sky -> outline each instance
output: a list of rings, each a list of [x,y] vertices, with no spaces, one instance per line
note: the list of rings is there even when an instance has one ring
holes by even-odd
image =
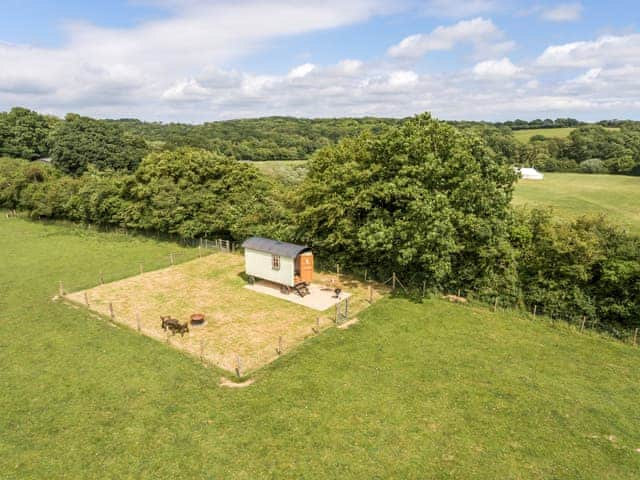
[[[439,118],[453,120],[500,120],[571,117],[587,121],[614,118],[640,119],[640,11],[635,1],[403,0],[159,0],[0,0],[0,111],[19,105],[58,116],[71,112],[102,118],[138,118],[152,121],[201,123],[207,121],[276,115],[307,117],[383,116],[404,117],[427,111]]]

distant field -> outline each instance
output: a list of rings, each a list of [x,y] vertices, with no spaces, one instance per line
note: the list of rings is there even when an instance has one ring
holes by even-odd
[[[514,130],[513,134],[516,139],[525,143],[529,142],[530,138],[536,135],[542,135],[549,138],[566,138],[576,128],[568,127],[563,128],[546,128],[534,129]]]
[[[566,138],[576,128],[570,127],[565,127],[563,128],[544,128],[532,129],[514,130],[513,134],[516,139],[524,143],[528,143],[531,138],[536,135],[542,135],[548,138]],[[604,127],[611,130],[618,130],[618,128],[610,128]]]
[[[624,226],[632,232],[640,234],[640,177],[562,173],[546,173],[544,181],[520,181],[515,189],[514,204],[521,205],[552,206],[558,214],[574,217],[585,214],[606,214],[611,220]],[[267,162],[253,162],[261,171],[283,183],[295,184],[304,177],[305,165],[306,161],[271,161]],[[569,129],[548,129],[552,130],[571,130]]]
[[[603,213],[609,216],[611,220],[626,226],[630,231],[640,234],[640,177],[605,175],[596,175],[565,173],[546,173],[543,181],[520,181],[516,188],[514,203],[547,206],[552,206],[559,213],[574,217],[584,214],[594,214]]]

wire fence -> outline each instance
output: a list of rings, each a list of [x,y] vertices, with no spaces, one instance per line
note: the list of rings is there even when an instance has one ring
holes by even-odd
[[[594,331],[637,347],[640,335],[640,328],[624,328],[608,324],[578,312],[572,315],[561,314],[545,308],[543,304],[524,304],[508,300],[509,296],[495,295],[491,302],[488,295],[468,289],[454,292],[435,291],[428,287],[428,280],[419,278],[415,273],[409,277],[400,272],[388,272],[381,269],[370,269],[360,266],[351,267],[316,255],[315,262],[316,271],[334,272],[339,276],[350,276],[366,282],[375,282],[388,286],[393,294],[419,299],[435,296],[451,298],[453,296],[480,304],[494,311],[503,310],[524,313],[531,317],[547,320],[554,324],[561,322],[581,332]],[[116,269],[106,267],[97,273],[97,277],[94,281],[84,280],[65,287],[79,290],[101,283],[106,283],[125,278],[153,269],[163,268],[216,251],[231,253],[242,253],[241,245],[229,238],[185,238],[175,233],[153,232],[143,232],[115,226],[99,226],[62,220],[30,219],[45,224],[68,224],[76,228],[127,236],[140,236],[157,240],[173,242],[185,248],[192,248],[192,252],[176,252],[168,254],[166,258],[148,259],[137,264]],[[19,217],[30,218],[24,211],[6,210],[2,213],[7,217]],[[342,315],[336,315],[340,320],[344,321]]]
[[[611,338],[637,347],[640,340],[640,327],[623,328],[608,324],[577,311],[572,315],[560,314],[553,309],[546,309],[543,304],[523,303],[516,300],[509,301],[510,296],[497,294],[492,295],[475,291],[471,289],[451,291],[435,290],[429,287],[429,282],[425,279],[421,279],[415,274],[408,277],[401,272],[382,272],[378,270],[372,270],[361,267],[351,268],[343,263],[336,263],[326,259],[320,259],[315,261],[318,270],[334,272],[339,276],[351,276],[366,281],[379,283],[388,286],[392,295],[400,296],[421,301],[426,298],[439,297],[454,303],[465,304],[472,302],[494,312],[503,311],[523,314],[530,318],[548,322],[552,325],[569,327],[573,330],[582,333],[592,332],[605,335]]]
[[[172,242],[184,247],[200,248],[231,252],[237,252],[240,248],[240,244],[232,239],[230,236],[219,235],[186,237],[174,232],[165,232],[157,230],[141,230],[124,226],[96,224],[82,222],[78,222],[65,219],[54,219],[35,217],[30,216],[27,211],[13,210],[0,210],[6,218],[23,218],[44,225],[59,225],[68,226],[75,229],[126,236],[146,238],[159,241]]]

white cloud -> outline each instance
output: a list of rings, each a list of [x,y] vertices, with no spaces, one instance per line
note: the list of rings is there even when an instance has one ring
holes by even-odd
[[[193,79],[187,79],[176,83],[163,92],[162,97],[165,100],[181,102],[186,101],[191,102],[206,99],[210,92],[196,81]]]
[[[359,60],[350,59],[346,59],[339,62],[337,68],[345,74],[349,75],[356,74],[363,66],[363,62]]]
[[[258,96],[263,93],[264,90],[278,83],[280,81],[277,77],[261,75],[253,75],[247,74],[243,76],[240,90],[242,94],[249,96]]]
[[[558,4],[548,9],[544,9],[540,12],[543,19],[555,22],[570,22],[580,20],[583,6],[577,2],[575,3]]]
[[[640,57],[640,34],[632,34],[623,36],[603,36],[594,41],[583,41],[551,46],[546,49],[537,59],[536,64],[544,67],[561,68],[582,68],[597,67],[609,65],[638,64]]]
[[[7,108],[17,102],[32,105],[58,113],[62,110],[112,111],[112,106],[122,104],[128,97],[132,107],[141,104],[150,105],[150,110],[159,111],[151,105],[162,99],[173,102],[206,94],[188,80],[243,55],[265,48],[274,39],[327,29],[337,28],[366,20],[374,15],[387,13],[397,8],[386,0],[352,0],[348,2],[333,0],[297,2],[289,0],[275,0],[268,2],[260,0],[187,0],[142,0],[169,9],[168,17],[142,23],[130,28],[105,28],[82,22],[64,24],[66,39],[61,47],[41,48],[0,43],[0,109]],[[248,91],[256,90],[256,84],[267,81],[253,79],[247,83]]]
[[[537,89],[538,89],[540,85],[540,83],[537,79],[533,79],[528,81],[527,81],[524,86],[527,89],[532,89],[530,90]]]
[[[602,68],[593,68],[588,71],[574,80],[572,81],[579,84],[589,84],[597,81],[600,76],[602,72]]]
[[[399,87],[412,86],[417,84],[419,76],[415,72],[411,71],[404,70],[402,71],[393,71],[389,76],[388,82],[390,86],[395,87]]]
[[[288,73],[288,77],[292,79],[297,78],[302,78],[312,72],[316,67],[314,64],[309,63],[305,63],[294,68]]]
[[[473,69],[473,73],[478,77],[491,78],[505,78],[514,77],[522,73],[523,69],[513,64],[509,58],[505,57],[499,60],[489,60],[477,63]]]
[[[508,48],[512,45],[499,40],[503,37],[503,33],[499,30],[491,20],[478,17],[471,20],[464,20],[450,26],[439,26],[430,33],[410,35],[388,50],[389,56],[403,58],[419,58],[432,51],[443,51],[450,50],[462,43],[471,43],[477,50],[481,50],[483,46],[493,43],[498,43]]]
[[[583,97],[617,99],[621,103],[628,102],[632,103],[631,100],[640,98],[640,85],[636,80],[640,74],[640,66],[625,66],[614,68],[592,68],[577,76],[562,83],[558,86],[557,90],[563,94],[579,96]]]
[[[640,34],[601,37],[596,40],[549,46],[533,63],[513,63],[504,53],[514,46],[491,20],[480,18],[466,20],[406,39],[391,49],[396,58],[384,57],[365,61],[349,58],[326,66],[313,57],[296,57],[280,75],[225,68],[241,56],[268,48],[272,41],[322,29],[329,29],[367,20],[371,16],[388,11],[388,0],[321,1],[297,2],[290,0],[263,1],[145,0],[168,9],[168,17],[129,28],[109,29],[78,23],[67,26],[67,38],[60,48],[41,48],[0,43],[0,110],[17,104],[60,115],[70,111],[105,117],[135,116],[150,120],[179,121],[207,121],[216,119],[273,115],[294,115],[310,117],[360,116],[364,115],[405,116],[428,110],[443,118],[474,119],[501,119],[517,117],[579,116],[590,118],[640,116]],[[424,71],[397,58],[414,59],[433,51],[449,51],[463,45],[475,52],[475,67],[443,73]],[[449,16],[457,8],[470,8],[470,4],[450,4]],[[564,67],[576,70],[567,76]],[[472,2],[474,8],[480,8],[482,2]]]

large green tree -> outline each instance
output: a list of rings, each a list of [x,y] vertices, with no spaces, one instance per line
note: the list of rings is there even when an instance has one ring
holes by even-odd
[[[432,287],[453,286],[491,291],[512,292],[516,282],[511,248],[507,239],[509,208],[515,176],[513,169],[503,161],[479,138],[423,114],[392,130],[375,137],[366,134],[321,150],[309,163],[309,172],[298,193],[298,237],[329,253],[333,259],[352,267],[365,267],[381,276],[390,275],[392,271],[402,272],[403,278],[425,281]]]
[[[205,150],[183,147],[175,150],[149,154],[143,161],[135,173],[135,184],[132,191],[137,211],[136,218],[131,218],[130,222],[139,228],[175,233],[187,238],[192,238],[210,235],[228,236],[239,239],[254,233],[276,234],[271,225],[277,224],[283,213],[280,205],[271,194],[271,184],[254,166]]]
[[[73,175],[81,175],[91,165],[100,170],[109,169],[123,171],[134,171],[148,150],[146,144],[142,138],[127,131],[120,125],[112,122],[97,120],[69,113],[51,134],[51,155],[55,166],[65,173]]]
[[[52,125],[57,121],[50,117],[46,117],[28,109],[19,107],[15,107],[8,112],[0,112],[0,156],[3,155],[31,160],[46,156],[48,152],[48,138]]]

